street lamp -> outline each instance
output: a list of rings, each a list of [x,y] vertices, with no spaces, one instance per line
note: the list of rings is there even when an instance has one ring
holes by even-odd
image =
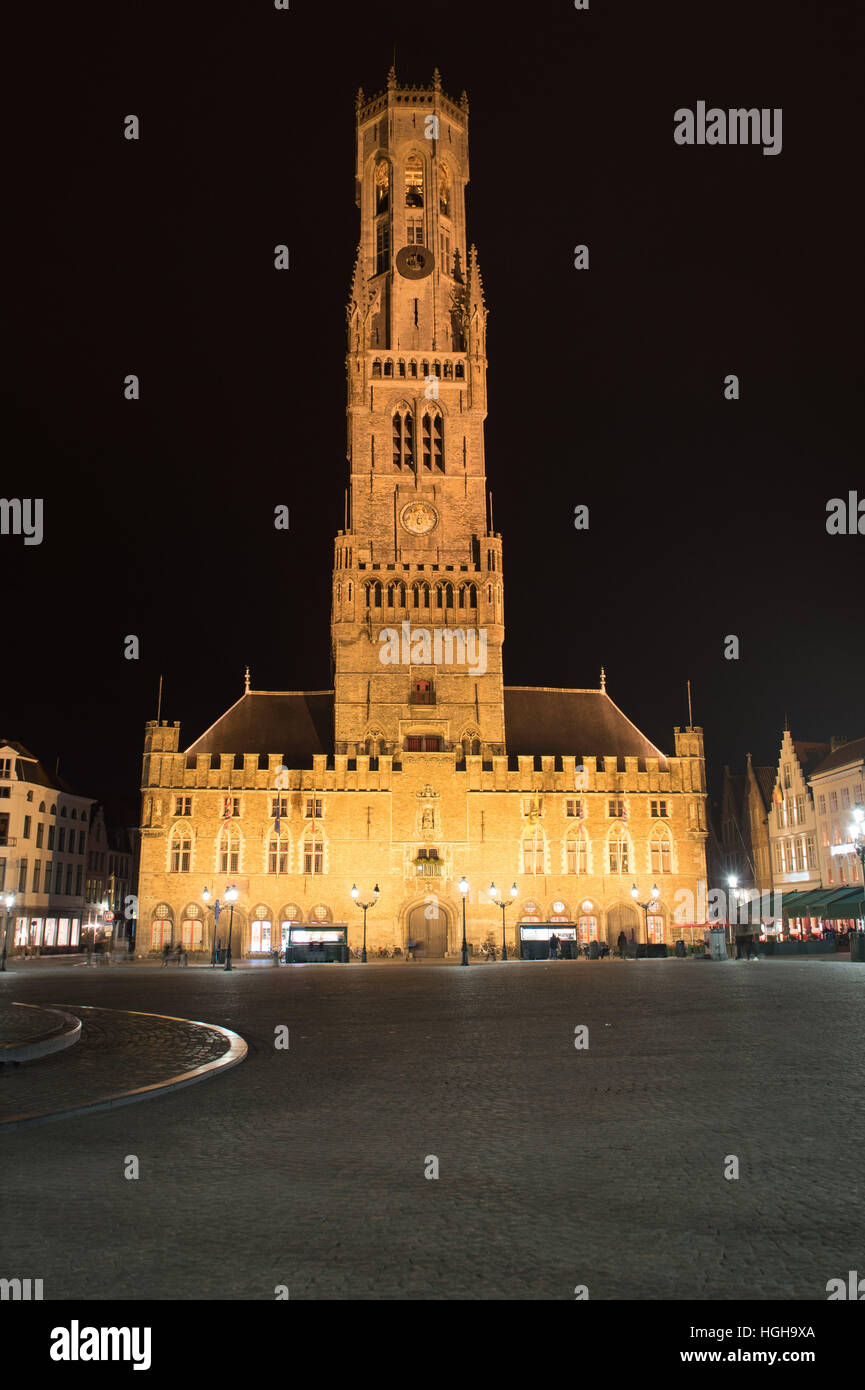
[[[849,828],[850,839],[860,860],[863,883],[863,919],[865,919],[865,812],[862,808],[857,806],[853,812],[853,819]]]
[[[462,896],[462,931],[461,966],[467,966],[469,965],[466,935],[466,899],[469,889],[469,884],[464,874],[458,885],[459,890]]]
[[[366,931],[367,927],[367,910],[377,902],[380,890],[377,884],[374,886],[372,899],[367,902],[359,902],[359,890],[355,883],[351,889],[351,895],[356,904],[363,910],[363,933],[362,962],[367,963]]]
[[[636,905],[644,909],[646,944],[646,953],[648,959],[649,951],[649,941],[648,912],[650,907],[656,907],[659,894],[659,890],[655,884],[651,890],[652,895],[648,902],[642,903],[638,902],[639,894],[636,884],[633,884],[631,891],[631,895],[634,900]]]
[[[216,933],[221,906],[220,902],[217,898],[213,905],[213,911],[214,917],[212,935],[212,952],[211,967],[213,968],[217,962],[217,940]],[[202,891],[201,898],[207,906],[210,902],[211,894],[209,889],[206,886]]]
[[[502,961],[506,962],[508,958],[507,955],[505,935],[505,914],[508,907],[512,905],[513,900],[517,897],[519,890],[514,882],[510,891],[511,903],[498,899],[497,890],[494,883],[491,883],[489,894],[495,905],[501,909],[502,913]]]
[[[7,942],[10,915],[16,899],[16,894],[10,890],[5,895],[3,900],[6,908],[2,946],[2,952],[0,952],[0,972],[6,972]]]
[[[232,971],[232,938],[233,916],[234,904],[239,895],[239,891],[235,885],[228,885],[225,891],[224,897],[226,901],[230,903],[230,913],[229,934],[226,958],[225,971]]]

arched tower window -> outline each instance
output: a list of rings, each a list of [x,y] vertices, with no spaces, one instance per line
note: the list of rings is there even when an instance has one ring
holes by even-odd
[[[414,421],[412,411],[408,405],[403,404],[397,407],[393,414],[392,429],[393,464],[395,468],[408,468],[413,470],[415,466]]]
[[[218,847],[218,853],[219,873],[224,874],[231,874],[239,872],[240,842],[239,833],[235,827],[227,826],[220,832]]]
[[[182,826],[173,830],[170,848],[170,872],[188,872],[190,868],[191,854],[191,837],[188,827]]]
[[[653,832],[650,843],[651,870],[653,874],[666,873],[671,873],[671,844],[669,834],[664,830],[658,829]]]
[[[439,175],[439,210],[441,215],[449,218],[451,215],[451,180],[450,173],[446,165],[443,164],[440,168]]]
[[[585,874],[587,870],[587,843],[585,831],[580,827],[569,832],[566,842],[566,872],[570,874]]]
[[[413,156],[406,162],[405,177],[405,204],[407,208],[424,208],[423,168],[422,160],[417,156]]]
[[[389,207],[390,179],[390,168],[387,160],[383,160],[378,163],[375,172],[375,211],[376,215],[387,212]]]
[[[609,873],[629,873],[629,847],[626,833],[617,827],[610,834],[608,841]]]
[[[532,829],[525,834],[522,841],[523,873],[528,874],[544,874],[544,835],[542,829],[536,824]]]
[[[429,407],[424,412],[422,419],[422,460],[424,469],[444,471],[443,426],[443,419],[440,410]]]

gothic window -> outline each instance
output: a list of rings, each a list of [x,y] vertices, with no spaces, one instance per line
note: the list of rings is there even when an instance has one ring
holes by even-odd
[[[393,363],[392,359],[386,359],[384,365],[384,377],[393,377]]]
[[[377,215],[387,212],[389,207],[390,169],[387,161],[380,161],[376,168],[375,175],[375,211]]]
[[[469,607],[473,609],[477,609],[477,587],[473,584],[469,584],[468,589]]]
[[[400,582],[396,587],[396,603],[402,610],[407,606],[406,595],[406,587],[404,583]]]
[[[277,874],[289,872],[290,858],[290,845],[288,836],[282,834],[278,836],[274,832],[269,839],[268,850],[268,873]]]
[[[647,914],[647,922],[649,941],[656,944],[662,944],[664,940],[664,916]]]
[[[422,455],[423,467],[428,470],[435,469],[443,472],[444,464],[443,441],[443,419],[440,411],[429,408],[424,411],[422,419]]]
[[[581,827],[570,832],[566,841],[566,872],[574,874],[585,874],[587,870],[587,843],[585,833]]]
[[[389,222],[387,217],[383,217],[376,225],[376,275],[386,272],[389,268],[390,240]]]
[[[172,835],[170,850],[170,872],[188,872],[190,868],[191,850],[191,835],[186,827],[175,829]]]
[[[444,217],[451,217],[451,182],[450,173],[448,167],[444,164],[440,166],[439,177],[439,206],[440,214]]]
[[[444,585],[437,585],[435,591],[435,598],[436,600],[435,605],[437,609],[442,609],[443,605]]]
[[[671,845],[669,836],[662,832],[656,832],[652,837],[650,845],[651,851],[651,870],[654,874],[671,872]]]
[[[303,850],[303,874],[308,875],[322,874],[323,870],[323,838],[319,833],[307,835],[304,841]]]
[[[453,362],[446,362],[444,365],[443,373],[445,380],[453,378]]]
[[[414,469],[415,462],[414,449],[414,420],[410,407],[406,405],[400,405],[394,412],[392,426],[393,466],[397,468],[404,468]]]
[[[239,869],[240,845],[240,839],[238,830],[231,826],[226,826],[219,835],[218,850],[219,873],[224,874],[230,874],[237,873]]]
[[[452,584],[448,583],[444,587],[445,605],[446,609],[452,610],[454,606],[454,590]]]
[[[382,375],[382,365],[380,359],[374,359],[372,366],[372,374],[374,378],[381,377]]]
[[[372,606],[375,608],[380,609],[382,605],[382,587],[381,582],[377,581],[371,586],[372,590]]]
[[[610,835],[608,841],[609,873],[629,873],[629,850],[627,837],[623,831],[616,829]]]
[[[406,162],[405,179],[405,202],[407,208],[423,208],[424,204],[423,173],[423,166],[420,157],[414,155]]]
[[[398,359],[398,376],[405,379],[406,373],[406,365],[404,359]]]
[[[450,275],[451,271],[450,244],[450,230],[443,228],[440,233],[440,245],[442,269],[445,274]]]
[[[527,832],[522,841],[523,873],[528,874],[544,874],[544,838],[543,831],[536,825],[531,831]]]
[[[410,373],[411,377],[416,378],[417,376],[417,362],[413,359],[410,364]]]
[[[393,583],[387,584],[386,597],[386,603],[388,608],[394,608],[395,586]]]

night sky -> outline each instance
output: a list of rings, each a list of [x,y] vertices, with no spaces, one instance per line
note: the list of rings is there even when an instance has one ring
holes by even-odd
[[[22,742],[125,823],[136,823],[142,733],[164,674],[163,718],[181,720],[185,747],[240,695],[247,662],[255,689],[328,688],[331,541],[343,522],[345,463],[345,310],[358,235],[353,159],[354,92],[382,90],[395,50],[398,81],[428,85],[436,65],[448,94],[470,100],[469,238],[477,244],[489,310],[487,470],[505,553],[506,684],[597,687],[603,663],[610,695],[652,740],[672,752],[672,726],[687,723],[687,678],[715,784],[723,763],[775,762],[786,713],[795,738],[863,734],[862,536],[827,536],[826,501],[865,487],[862,453],[862,259],[863,7],[826,0],[735,0],[732,4],[554,3],[321,4],[148,4],[39,6],[7,28],[6,307],[4,497],[44,497],[44,543],[0,536],[5,631],[1,734]],[[673,112],[701,101],[721,107],[783,107],[783,150],[675,145]],[[273,270],[273,246],[290,245],[291,271]],[[141,376],[142,400],[123,401],[126,374]],[[591,270],[573,269],[575,244],[589,244]],[[290,506],[290,531],[273,530],[273,507]],[[126,114],[140,116],[141,140],[122,138]],[[125,635],[140,636],[141,660],[124,660]],[[590,506],[590,531],[573,529],[576,504]],[[740,376],[741,400],[724,400],[726,374]],[[725,635],[740,637],[741,659],[724,660]]]

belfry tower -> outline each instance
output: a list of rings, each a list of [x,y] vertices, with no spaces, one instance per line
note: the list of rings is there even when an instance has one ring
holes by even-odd
[[[505,752],[502,681],[503,591],[501,540],[488,526],[483,431],[486,408],[486,312],[476,252],[467,242],[464,192],[469,179],[467,97],[455,102],[443,92],[437,69],[430,87],[400,87],[392,67],[386,91],[368,100],[360,90],[356,102],[356,202],[360,209],[360,239],[347,314],[347,456],[351,473],[345,529],[336,536],[331,627],[335,695],[334,736],[337,755],[449,751],[457,746],[487,757]]]

